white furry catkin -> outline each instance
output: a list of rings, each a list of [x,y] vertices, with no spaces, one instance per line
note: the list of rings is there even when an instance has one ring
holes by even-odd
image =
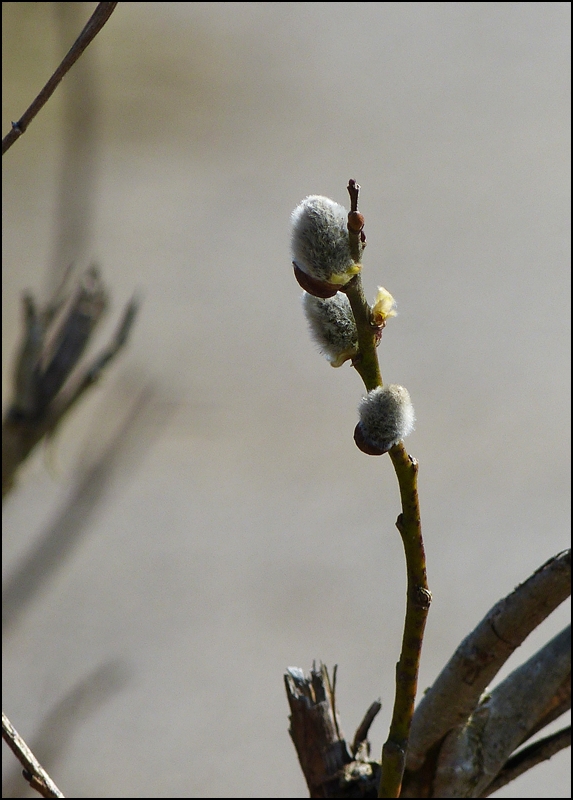
[[[414,430],[415,416],[413,406],[408,392],[404,387],[397,385],[389,385],[371,390],[363,399],[359,407],[359,416],[360,420],[355,431],[355,441],[359,448],[370,455],[381,455],[408,435]]]
[[[339,292],[330,299],[321,299],[304,291],[302,298],[303,310],[307,319],[312,337],[333,367],[339,367],[358,353],[358,339],[356,326],[353,314],[347,296]]]
[[[336,285],[344,285],[361,270],[361,265],[356,263],[351,254],[347,224],[348,212],[343,206],[323,196],[311,195],[304,199],[291,214],[292,229],[291,245],[293,262],[297,268],[318,281]]]

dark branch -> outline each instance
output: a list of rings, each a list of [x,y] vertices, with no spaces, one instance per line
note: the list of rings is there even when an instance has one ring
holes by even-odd
[[[26,130],[30,123],[49,99],[65,75],[100,31],[115,9],[117,2],[100,2],[91,17],[74,43],[56,70],[35,99],[18,121],[12,123],[12,128],[2,141],[2,156],[12,145]]]
[[[356,731],[351,748],[351,752],[356,755],[362,743],[367,740],[369,730],[375,718],[383,706],[379,701],[376,701],[371,704]]]

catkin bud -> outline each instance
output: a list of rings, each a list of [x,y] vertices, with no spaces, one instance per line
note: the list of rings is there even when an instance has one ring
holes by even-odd
[[[339,367],[358,353],[358,339],[355,321],[348,299],[343,293],[337,293],[334,297],[327,299],[321,299],[304,291],[302,298],[303,310],[307,319],[312,337],[333,367]]]
[[[336,292],[337,288],[344,285],[361,270],[361,265],[355,262],[351,253],[347,223],[348,214],[344,207],[323,196],[312,195],[304,199],[292,213],[292,236],[291,245],[296,277],[306,290],[317,296],[326,297],[333,296]],[[330,285],[329,294],[314,291],[314,282]],[[310,283],[304,279],[306,275],[311,279]]]
[[[373,324],[379,327],[385,327],[387,319],[397,315],[396,307],[396,303],[392,295],[383,287],[379,286],[372,310],[372,320]]]
[[[382,387],[378,387],[368,393],[359,406],[359,414],[360,420],[355,430],[354,436],[357,446],[364,452],[371,455],[381,455],[408,435],[414,430],[415,416],[409,393],[404,387],[397,385],[390,385]]]

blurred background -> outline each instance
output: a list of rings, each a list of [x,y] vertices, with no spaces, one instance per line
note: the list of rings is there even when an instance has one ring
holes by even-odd
[[[20,295],[26,288],[45,300],[66,267],[99,264],[114,303],[96,338],[96,350],[112,335],[122,307],[137,290],[143,303],[129,346],[61,428],[53,442],[29,458],[4,506],[4,710],[68,797],[306,797],[306,788],[288,732],[288,707],[281,676],[288,665],[309,669],[314,659],[338,666],[338,700],[343,730],[350,739],[370,703],[380,697],[384,706],[370,733],[375,755],[388,734],[404,609],[405,566],[395,522],[400,500],[390,460],[365,457],[352,442],[362,382],[348,365],[334,371],[310,342],[289,258],[289,214],[303,197],[317,192],[346,205],[348,178],[359,181],[368,242],[362,275],[369,298],[381,283],[397,298],[399,317],[388,324],[379,351],[384,379],[409,389],[419,421],[406,446],[420,461],[420,496],[432,601],[421,668],[420,691],[429,686],[460,641],[496,601],[569,542],[569,314],[570,4],[562,3],[170,3],[123,3],[4,161],[3,400],[9,403],[14,355],[21,335]],[[93,11],[95,3],[3,3],[3,135],[34,98]],[[570,797],[569,754],[566,750],[500,791],[498,797]],[[519,648],[499,677],[503,677],[562,628],[569,614],[562,606]],[[29,797],[13,755],[4,751],[4,797]]]

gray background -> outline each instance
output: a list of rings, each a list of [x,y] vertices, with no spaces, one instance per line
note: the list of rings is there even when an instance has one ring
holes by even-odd
[[[85,59],[98,92],[95,135],[66,184],[63,207],[59,199],[66,124],[63,87],[4,159],[4,378],[9,376],[20,327],[19,295],[26,286],[42,296],[64,262],[100,264],[115,303],[98,336],[100,346],[113,331],[121,307],[137,288],[144,302],[130,347],[47,447],[33,455],[4,508],[6,590],[4,708],[67,795],[77,797],[305,797],[305,786],[289,736],[282,674],[286,665],[339,664],[338,696],[343,728],[349,738],[370,702],[380,696],[385,707],[371,730],[375,754],[387,735],[404,605],[404,562],[394,521],[400,508],[390,460],[365,457],[351,441],[362,384],[350,366],[333,370],[309,342],[289,259],[289,213],[305,195],[318,192],[346,205],[348,178],[359,181],[368,239],[363,276],[369,297],[381,283],[396,297],[400,314],[387,328],[379,351],[384,379],[409,388],[419,421],[406,446],[419,460],[421,505],[433,602],[427,629],[419,688],[428,687],[454,648],[491,605],[569,541],[569,3],[121,3]],[[4,3],[4,134],[29,103],[94,8],[83,3],[66,39],[54,3]],[[562,753],[498,793],[500,797],[569,797],[568,753]],[[503,676],[560,629],[568,616],[562,607],[510,659]],[[61,235],[70,206],[84,213],[81,237]],[[9,753],[4,797],[25,796]]]

